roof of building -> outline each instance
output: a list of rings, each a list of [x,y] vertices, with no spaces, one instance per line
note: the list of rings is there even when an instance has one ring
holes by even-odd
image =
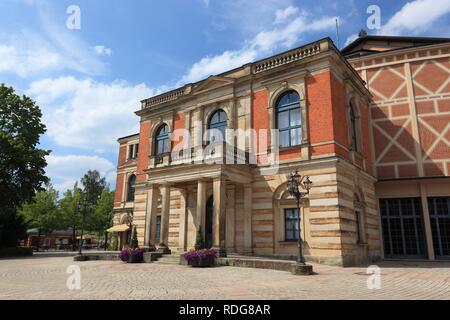
[[[406,48],[423,46],[450,42],[450,38],[426,37],[393,36],[372,35],[368,35],[363,32],[361,32],[358,38],[341,50],[341,53],[348,58],[372,54],[381,52],[401,49]]]
[[[240,67],[228,70],[220,74],[208,77],[194,83],[190,83],[180,87],[143,100],[141,102],[141,110],[136,112],[137,115],[141,115],[143,110],[156,105],[161,105],[180,98],[192,95],[192,91],[196,91],[210,81],[221,81],[225,83],[233,83],[236,79],[258,74],[282,66],[317,55],[325,51],[333,51],[341,57],[343,63],[348,64],[350,70],[355,71],[341,53],[335,46],[331,38],[327,37],[315,41],[268,57],[259,60],[245,64]]]
[[[117,142],[118,141],[119,143],[122,139],[123,140],[135,137],[139,137],[139,133],[135,133],[135,134],[130,135],[118,138]]]

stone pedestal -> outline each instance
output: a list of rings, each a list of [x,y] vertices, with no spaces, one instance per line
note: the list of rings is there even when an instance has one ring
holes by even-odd
[[[311,265],[303,264],[295,264],[294,266],[293,264],[291,271],[293,275],[312,275],[313,273],[313,268]]]

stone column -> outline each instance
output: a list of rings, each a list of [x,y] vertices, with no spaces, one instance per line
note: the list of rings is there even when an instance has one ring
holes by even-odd
[[[201,230],[204,236],[205,228],[204,229],[205,222],[206,200],[206,183],[204,180],[200,179],[199,181],[198,179],[197,196],[197,207],[195,221],[195,223],[194,221],[196,233],[201,227]],[[195,234],[194,238],[196,238],[196,234]]]
[[[226,233],[226,180],[222,177],[214,178],[213,185],[214,208],[213,229],[213,247],[219,248],[219,256],[224,257],[226,256],[226,245],[225,241]]]
[[[244,187],[244,254],[253,254],[252,241],[252,188],[251,184],[246,184]]]
[[[145,246],[152,247],[156,245],[155,241],[154,241],[156,225],[155,220],[156,222],[157,206],[159,191],[157,185],[151,185],[147,193],[147,202],[145,226],[145,231],[144,240]]]
[[[226,243],[227,251],[231,252],[235,252],[235,223],[236,225],[235,218],[236,213],[235,204],[235,196],[236,190],[235,185],[231,185],[228,189],[227,205],[226,212]]]
[[[188,200],[187,191],[181,188],[180,193],[180,205],[179,226],[179,246],[180,250],[185,251],[186,251],[187,226],[187,204]]]
[[[170,207],[170,186],[166,185],[163,185],[160,187],[162,199],[161,216],[161,227],[160,238],[159,251],[163,251],[165,253],[170,253],[168,246],[169,221]]]

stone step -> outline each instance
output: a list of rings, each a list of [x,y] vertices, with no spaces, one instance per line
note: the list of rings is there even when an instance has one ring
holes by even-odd
[[[156,261],[153,263],[162,264],[171,264],[173,265],[180,264],[180,255],[173,254],[171,255],[164,255]]]

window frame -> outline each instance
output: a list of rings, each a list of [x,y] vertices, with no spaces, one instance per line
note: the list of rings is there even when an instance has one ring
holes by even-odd
[[[136,176],[137,175],[133,174],[129,176],[127,180],[127,189],[126,198],[126,202],[133,202],[135,199],[135,187],[134,187],[136,183]],[[131,179],[134,178],[134,182],[132,186],[131,184]]]
[[[287,242],[296,242],[298,241],[299,233],[298,227],[299,213],[297,208],[285,208],[283,209],[284,219],[284,241]],[[288,220],[288,212],[292,212],[296,213],[296,218],[289,218]],[[290,222],[294,221],[294,227],[291,231],[291,229],[288,230],[288,221]],[[288,231],[291,232],[293,231],[294,237],[292,238],[288,237]]]
[[[170,131],[168,124],[164,123],[162,123],[157,129],[155,132],[154,142],[155,146],[153,151],[155,156],[159,156],[170,152],[170,148],[169,129]],[[159,152],[159,149],[160,143],[163,143],[163,148],[162,152]],[[164,134],[160,134],[164,127],[168,131]],[[164,148],[164,143],[167,142],[166,148]]]
[[[226,131],[228,128],[228,115],[224,109],[218,109],[211,113],[211,114],[208,120],[207,125],[208,134],[207,135],[207,139],[206,143],[208,144],[216,142],[222,142],[226,141]],[[216,129],[222,133],[222,140],[217,140],[211,141],[211,132],[215,132]],[[214,123],[212,123],[212,121],[215,115],[218,115],[218,122]],[[226,119],[224,121],[220,121],[221,117],[219,116],[222,114],[224,115]],[[214,134],[213,137],[215,137]]]
[[[278,129],[279,139],[279,148],[288,148],[301,146],[303,143],[303,123],[302,114],[301,99],[300,95],[297,91],[293,90],[288,90],[279,95],[276,101],[275,106],[275,119],[276,129]],[[297,100],[290,102],[286,104],[280,105],[281,101],[284,97],[293,93],[297,96]],[[286,127],[280,128],[280,114],[284,113],[287,112],[288,116],[288,124]],[[281,145],[281,133],[288,132],[288,145]],[[292,113],[298,110],[298,125],[292,125]],[[292,143],[292,131],[295,130],[299,133],[297,138],[298,142],[295,144]]]
[[[155,218],[155,240],[161,240],[161,219],[162,219],[161,215],[157,215]]]
[[[349,115],[350,131],[350,135],[351,147],[353,151],[358,152],[359,152],[358,131],[358,117],[354,106],[352,102],[350,102],[349,105]]]

